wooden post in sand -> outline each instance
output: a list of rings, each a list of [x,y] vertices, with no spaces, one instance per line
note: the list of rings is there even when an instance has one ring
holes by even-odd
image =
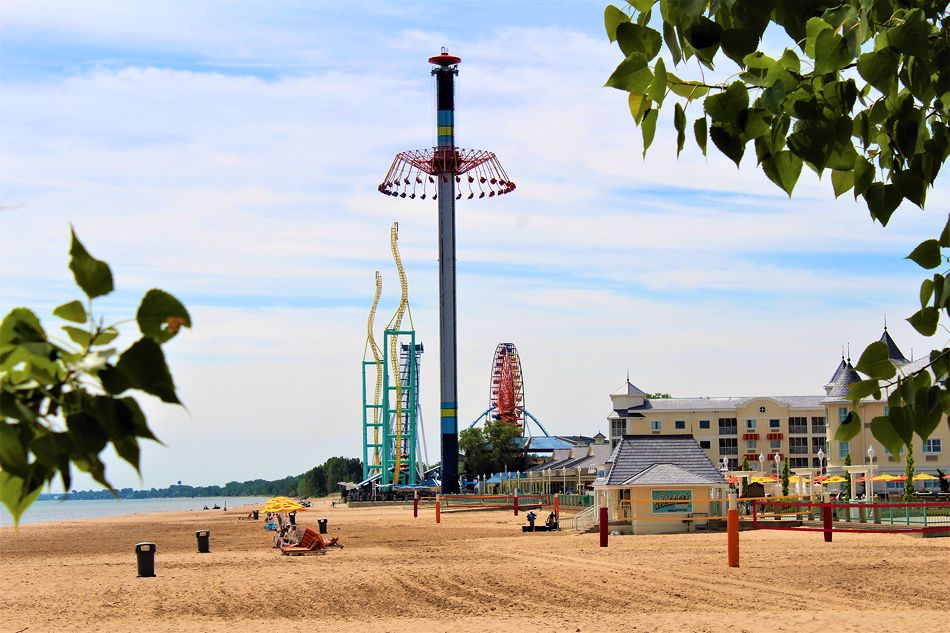
[[[606,491],[605,491],[601,500],[601,505],[599,511],[599,525],[600,547],[608,547],[608,518],[607,495]]]
[[[436,522],[438,525],[441,521],[441,495],[437,495],[436,497],[435,512]]]
[[[419,503],[418,495],[418,491],[414,491],[413,508],[413,514],[414,518],[418,518],[418,501]]]
[[[832,509],[831,504],[823,503],[821,507],[822,511],[823,526],[824,532],[824,542],[832,542],[832,528],[833,524],[832,517]]]
[[[556,493],[554,496],[553,505],[553,509],[555,517],[555,521],[559,523],[559,494]]]
[[[514,492],[514,500],[513,502],[514,516],[518,516],[519,512],[519,496],[517,488]]]
[[[736,493],[729,493],[728,498],[727,523],[728,561],[729,567],[739,567],[739,522]]]

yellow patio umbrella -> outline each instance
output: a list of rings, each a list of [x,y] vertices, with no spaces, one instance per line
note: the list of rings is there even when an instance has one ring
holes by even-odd
[[[806,483],[810,481],[808,477],[800,477],[797,475],[793,475],[789,477],[789,482],[793,484],[799,483],[799,481],[805,482]]]
[[[755,477],[752,477],[751,482],[754,483],[774,483],[778,481],[776,478],[769,476],[759,476]]]
[[[885,474],[878,475],[873,477],[871,481],[882,481],[887,482],[899,480],[899,477],[889,474],[885,473]]]
[[[931,475],[927,473],[919,473],[914,475],[913,480],[916,481],[929,481],[938,480],[939,478],[935,476]]]
[[[837,475],[830,477],[823,482],[824,484],[837,483],[843,483],[847,481],[844,477]]]
[[[301,511],[305,509],[300,503],[286,497],[276,497],[266,502],[262,510],[263,512],[268,513],[292,512]]]

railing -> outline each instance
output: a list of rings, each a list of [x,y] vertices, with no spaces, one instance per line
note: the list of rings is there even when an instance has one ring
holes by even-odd
[[[592,528],[599,523],[599,515],[598,511],[599,507],[592,505],[576,515],[572,517],[560,517],[559,524],[561,529],[568,530],[586,531]]]
[[[591,495],[583,494],[561,494],[559,497],[559,505],[562,507],[581,507],[586,508],[592,506],[595,498]]]

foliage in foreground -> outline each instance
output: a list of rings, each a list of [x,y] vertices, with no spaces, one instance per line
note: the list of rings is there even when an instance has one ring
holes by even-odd
[[[91,256],[72,232],[69,266],[86,299],[70,301],[54,309],[53,315],[70,324],[61,326],[69,341],[49,335],[34,312],[26,307],[15,308],[0,322],[0,499],[16,521],[58,473],[65,491],[71,487],[71,466],[90,474],[94,480],[110,490],[100,453],[111,444],[118,455],[139,471],[140,452],[139,439],[156,440],[133,393],[148,393],[167,403],[180,404],[161,346],[173,338],[182,326],[191,327],[191,318],[183,305],[173,296],[159,289],[149,290],[142,299],[135,318],[142,336],[121,353],[109,345],[119,336],[118,323],[106,325],[104,319],[93,312],[93,300],[113,291],[113,278],[109,265]]]
[[[627,92],[630,111],[643,136],[644,155],[654,139],[659,109],[672,101],[678,155],[684,148],[688,127],[704,156],[709,142],[738,166],[751,143],[760,170],[790,196],[805,165],[820,176],[828,172],[835,197],[851,192],[864,200],[872,218],[885,226],[904,200],[924,209],[927,196],[950,152],[950,19],[945,0],[860,0],[804,2],[799,0],[628,0],[623,10],[611,4],[604,13],[607,33],[625,55],[605,85]],[[862,399],[887,397],[889,414],[871,419],[871,432],[894,454],[911,445],[915,434],[925,440],[949,411],[950,348],[931,350],[928,367],[905,375],[889,360],[886,344],[875,341],[864,352],[855,368],[868,378],[853,385],[850,397],[854,410]],[[926,270],[941,269],[920,284],[920,309],[906,320],[923,336],[934,336],[942,314],[950,315],[950,290],[946,251],[950,246],[950,222],[943,222],[940,234],[919,244],[908,257]],[[701,73],[726,57],[741,69],[733,81],[719,84],[706,83]],[[775,58],[763,53],[763,33],[771,26],[770,33],[787,35],[787,48]],[[674,66],[696,60],[699,78],[680,77],[669,70],[660,54],[663,45]],[[837,431],[836,440],[849,441],[864,426],[855,409]],[[692,104],[701,110],[689,126],[687,110]]]

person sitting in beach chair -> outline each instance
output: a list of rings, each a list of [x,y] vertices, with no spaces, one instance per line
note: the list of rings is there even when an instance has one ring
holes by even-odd
[[[558,529],[557,520],[553,511],[547,517],[545,525],[549,531],[553,531]]]

